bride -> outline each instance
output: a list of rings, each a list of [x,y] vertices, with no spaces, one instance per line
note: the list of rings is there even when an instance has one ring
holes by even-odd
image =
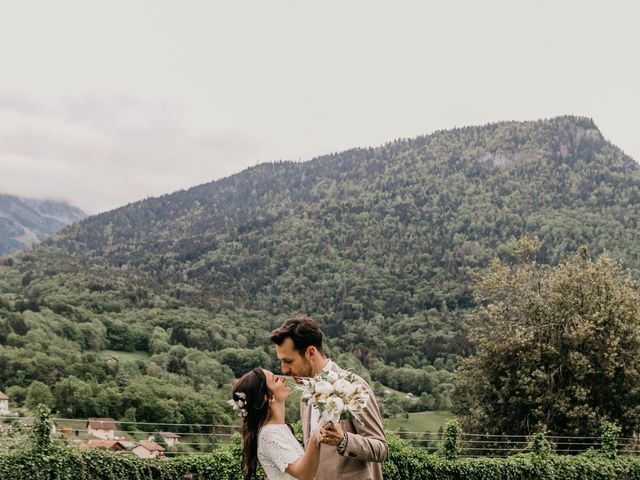
[[[233,400],[228,401],[242,420],[241,432],[243,445],[242,460],[244,480],[255,480],[257,465],[259,461],[269,480],[287,480],[293,478],[301,480],[312,480],[318,468],[320,455],[320,449],[323,438],[319,431],[310,438],[305,451],[295,438],[285,420],[285,401],[292,391],[283,378],[275,375],[271,372],[260,368],[255,368],[240,378],[233,389]]]

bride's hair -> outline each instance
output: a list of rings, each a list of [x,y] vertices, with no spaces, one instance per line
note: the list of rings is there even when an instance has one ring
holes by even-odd
[[[272,395],[268,388],[264,371],[260,368],[255,368],[241,377],[234,387],[233,396],[234,401],[244,398],[244,411],[241,432],[243,444],[242,457],[242,467],[245,480],[253,480],[256,476],[256,472],[258,461],[257,454],[258,434],[260,429],[267,420],[269,413],[269,400]]]

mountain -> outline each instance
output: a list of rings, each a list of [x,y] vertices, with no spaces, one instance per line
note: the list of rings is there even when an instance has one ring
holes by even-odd
[[[548,121],[498,124],[440,132],[411,140],[396,141],[378,148],[356,149],[307,162],[264,164],[225,179],[159,198],[146,200],[91,218],[64,231],[51,244],[119,268],[133,268],[166,285],[189,285],[188,302],[207,308],[240,306],[268,310],[304,310],[336,313],[352,303],[355,317],[409,313],[446,304],[451,308],[471,305],[467,281],[469,271],[482,266],[512,238],[528,233],[541,236],[544,260],[555,263],[585,243],[597,254],[607,248],[636,270],[640,260],[640,245],[634,241],[638,226],[638,164],[605,140],[591,119],[563,117]],[[273,298],[284,299],[273,308]]]
[[[3,194],[0,194],[0,255],[28,247],[40,241],[69,224],[87,216],[83,211],[64,202],[48,200],[38,200]]]
[[[98,392],[110,384],[121,397],[116,411],[85,405],[90,415],[117,416],[141,407],[128,390],[147,381],[158,402],[178,399],[166,385],[184,385],[199,393],[205,385],[228,386],[230,373],[238,374],[252,365],[271,366],[267,332],[289,315],[303,311],[318,319],[329,338],[328,351],[349,367],[369,369],[367,374],[390,387],[419,396],[422,408],[446,408],[453,388],[453,372],[460,358],[471,353],[464,312],[473,306],[473,279],[495,255],[506,256],[513,239],[529,234],[541,239],[540,262],[556,264],[585,244],[593,256],[605,251],[622,261],[633,275],[640,275],[640,169],[634,161],[606,139],[591,119],[569,116],[530,122],[507,122],[442,131],[412,139],[397,140],[375,148],[360,148],[320,157],[304,163],[282,162],[259,165],[227,178],[157,198],[148,199],[74,223],[30,250],[3,259],[0,275],[0,349],[0,388],[24,388],[34,378],[53,388],[73,375]],[[151,356],[122,371],[105,367],[96,354],[106,349],[141,352]],[[170,411],[164,419],[186,414],[181,409],[155,406],[142,416],[148,421],[157,421],[159,412]],[[37,365],[32,352],[46,352]]]

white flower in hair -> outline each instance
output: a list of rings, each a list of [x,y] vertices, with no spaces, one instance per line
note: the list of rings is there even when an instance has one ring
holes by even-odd
[[[234,395],[240,399],[236,400],[232,399],[227,401],[227,402],[233,409],[236,414],[241,418],[246,417],[248,413],[245,407],[247,405],[246,400],[246,394],[243,392],[235,392]]]

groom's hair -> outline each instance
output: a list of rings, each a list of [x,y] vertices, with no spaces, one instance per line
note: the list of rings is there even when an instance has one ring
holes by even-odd
[[[307,316],[301,315],[289,319],[282,325],[271,332],[270,337],[271,341],[280,346],[286,338],[291,338],[295,348],[303,357],[306,351],[309,346],[313,346],[324,356],[324,352],[322,346],[323,334],[318,324],[311,318]]]

